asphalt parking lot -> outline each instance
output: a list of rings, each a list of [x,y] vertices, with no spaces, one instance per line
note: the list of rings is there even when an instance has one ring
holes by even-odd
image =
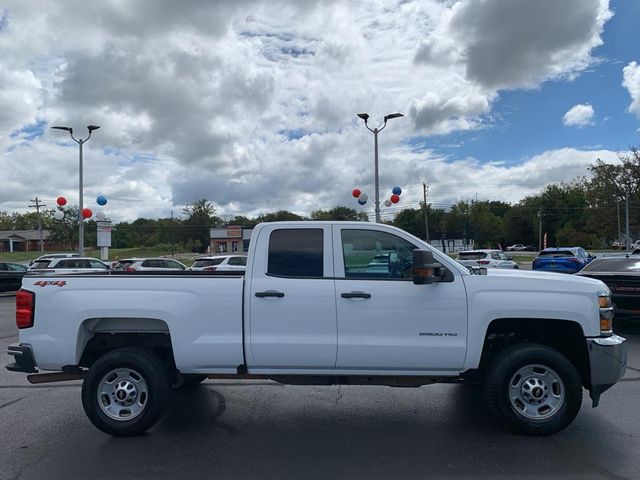
[[[569,428],[553,436],[540,438],[514,435],[498,428],[475,390],[458,385],[436,385],[413,389],[378,387],[308,387],[284,386],[266,381],[208,381],[193,390],[176,394],[171,410],[162,421],[142,437],[119,439],[101,433],[88,422],[81,407],[79,381],[35,386],[28,384],[24,375],[0,370],[0,479],[161,479],[165,478],[354,479],[480,478],[485,479],[529,478],[544,479],[640,479],[640,324],[617,324],[616,332],[628,338],[630,350],[629,365],[625,379],[604,395],[598,409],[592,409],[587,395],[577,420]],[[0,297],[0,351],[18,339],[14,321],[14,297]],[[11,359],[1,353],[2,365]]]

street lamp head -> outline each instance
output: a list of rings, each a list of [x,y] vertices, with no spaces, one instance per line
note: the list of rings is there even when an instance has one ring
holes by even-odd
[[[57,126],[52,126],[51,129],[55,129],[62,130],[69,132],[71,135],[73,132],[73,131],[71,127]]]
[[[401,113],[393,113],[388,115],[387,114],[384,118],[384,120],[386,123],[389,119],[402,117],[405,116]]]
[[[100,126],[94,125],[88,125],[87,127],[89,131],[90,132],[91,132],[100,128]]]
[[[365,121],[365,124],[370,116],[366,113],[360,113],[356,115]]]

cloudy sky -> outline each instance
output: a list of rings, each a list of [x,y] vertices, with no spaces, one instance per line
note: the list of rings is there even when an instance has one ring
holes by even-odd
[[[541,190],[546,184],[585,175],[587,166],[598,158],[612,162],[631,145],[640,145],[640,55],[637,38],[640,2],[623,0],[550,0],[298,1],[236,1],[104,0],[100,2],[3,0],[0,10],[0,147],[2,151],[0,211],[23,210],[36,195],[52,207],[60,194],[76,205],[78,201],[78,147],[66,133],[49,129],[54,125],[72,126],[75,135],[85,138],[87,124],[101,125],[84,148],[85,203],[99,211],[94,198],[102,193],[109,201],[103,212],[115,220],[179,215],[183,206],[200,198],[210,199],[221,216],[250,215],[282,209],[308,215],[313,209],[347,205],[372,214],[371,200],[361,208],[349,194],[356,186],[373,197],[373,136],[355,115],[367,111],[371,126],[381,126],[384,115],[400,111],[405,117],[391,120],[380,136],[380,189],[383,202],[396,184],[404,190],[399,207],[418,206],[424,181],[430,184],[429,199],[435,206],[446,206],[460,199],[516,200]],[[387,219],[398,209],[382,209]]]

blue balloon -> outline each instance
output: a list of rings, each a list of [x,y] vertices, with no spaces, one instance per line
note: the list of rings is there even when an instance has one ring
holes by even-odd
[[[97,204],[101,206],[103,206],[107,204],[107,199],[105,196],[101,195],[99,195],[96,200]]]
[[[367,202],[367,200],[364,200],[358,199],[358,203],[361,205],[365,205]]]
[[[402,189],[398,186],[397,186],[392,189],[392,193],[396,195],[401,195],[402,191]]]

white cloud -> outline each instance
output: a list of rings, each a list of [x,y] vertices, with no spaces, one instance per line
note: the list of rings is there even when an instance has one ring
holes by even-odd
[[[349,193],[355,185],[372,190],[372,137],[354,114],[368,111],[373,127],[388,113],[400,111],[408,116],[391,121],[381,138],[381,177],[403,186],[427,172],[423,153],[406,148],[407,139],[424,134],[439,134],[483,128],[502,89],[532,88],[547,80],[574,76],[592,62],[592,49],[600,44],[603,25],[610,16],[607,0],[528,1],[464,0],[459,2],[374,0],[366,2],[277,1],[193,2],[178,5],[170,0],[127,2],[112,0],[88,4],[79,0],[61,2],[5,0],[6,17],[0,32],[0,147],[5,164],[17,165],[8,172],[8,186],[0,192],[0,209],[23,208],[34,195],[52,199],[63,193],[72,198],[77,184],[76,145],[46,127],[57,124],[71,125],[80,136],[91,122],[102,126],[85,147],[86,196],[107,194],[112,217],[159,216],[204,196],[215,202],[220,214],[253,213],[284,208],[302,213],[339,204],[354,205]]]
[[[628,91],[632,101],[628,108],[629,112],[634,114],[640,119],[640,66],[637,62],[633,61],[623,68],[623,80],[622,84]]]
[[[567,126],[575,126],[581,128],[589,125],[593,125],[594,110],[591,104],[576,104],[565,113],[563,117],[563,124]]]

